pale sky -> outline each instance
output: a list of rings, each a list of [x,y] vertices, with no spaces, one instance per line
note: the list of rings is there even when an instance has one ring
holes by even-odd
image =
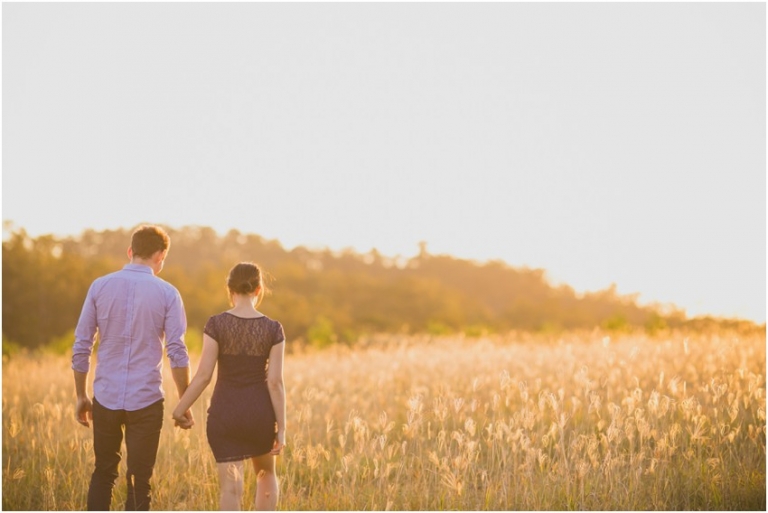
[[[412,256],[424,240],[430,252],[546,269],[553,284],[567,283],[579,291],[599,290],[615,283],[620,293],[640,293],[640,302],[674,303],[691,315],[710,314],[766,320],[766,6],[761,3],[380,4],[2,3],[2,217],[34,235],[132,227],[143,220],[173,226],[204,225],[223,233],[232,228],[278,240],[288,249],[298,245]]]

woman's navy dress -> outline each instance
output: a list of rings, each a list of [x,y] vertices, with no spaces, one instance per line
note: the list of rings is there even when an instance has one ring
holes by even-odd
[[[205,325],[204,332],[218,343],[218,376],[208,411],[207,428],[207,437],[217,462],[238,461],[269,453],[273,446],[276,430],[276,418],[266,382],[266,373],[271,347],[285,340],[283,329],[280,323],[265,316],[254,318],[242,318],[225,312],[211,317]]]

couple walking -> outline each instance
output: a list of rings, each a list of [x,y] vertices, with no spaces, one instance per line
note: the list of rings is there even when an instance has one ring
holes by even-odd
[[[93,447],[95,455],[95,468],[90,481],[87,503],[88,510],[109,510],[121,456],[121,445],[125,437],[127,460],[127,491],[126,510],[149,510],[151,482],[163,420],[162,356],[164,342],[180,401],[173,411],[175,425],[183,429],[191,429],[195,422],[190,408],[209,384],[215,367],[219,365],[217,381],[211,400],[206,426],[207,436],[217,464],[220,486],[220,506],[222,510],[239,510],[243,492],[243,461],[250,459],[258,476],[255,503],[256,509],[276,509],[278,497],[278,484],[275,472],[275,458],[285,446],[285,394],[282,375],[285,338],[281,324],[265,316],[256,309],[263,296],[264,288],[259,267],[252,263],[239,263],[231,269],[227,283],[232,309],[209,318],[204,328],[203,351],[196,374],[190,383],[189,355],[184,341],[186,318],[182,301],[176,288],[156,276],[161,272],[170,244],[169,236],[158,226],[142,226],[133,233],[128,254],[130,261],[123,269],[95,280],[89,289],[75,333],[72,362],[77,396],[76,420],[88,428],[93,421]],[[92,401],[87,393],[86,386],[94,340],[98,331],[99,340]]]

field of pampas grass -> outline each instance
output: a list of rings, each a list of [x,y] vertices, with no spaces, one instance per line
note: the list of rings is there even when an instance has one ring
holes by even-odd
[[[285,372],[288,401],[288,446],[279,460],[280,510],[766,510],[765,332],[750,335],[727,333],[610,336],[599,332],[565,334],[558,337],[522,335],[486,339],[391,337],[361,343],[359,347],[287,354]],[[4,510],[83,510],[93,463],[91,431],[74,422],[74,386],[68,357],[19,355],[3,360],[2,505]],[[205,412],[212,385],[193,408],[197,423],[191,431],[175,429],[169,417],[177,398],[166,362],[166,415],[153,482],[153,510],[218,510],[218,487],[215,464],[205,437]],[[252,508],[255,474],[247,467],[245,509]],[[122,509],[125,493],[123,465],[112,508]]]

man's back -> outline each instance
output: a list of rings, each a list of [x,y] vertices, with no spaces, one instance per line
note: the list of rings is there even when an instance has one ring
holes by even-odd
[[[182,301],[177,290],[171,285],[154,275],[151,268],[144,265],[127,264],[123,269],[95,280],[88,293],[75,334],[76,338],[73,354],[73,367],[81,372],[87,372],[93,337],[98,328],[99,336],[98,361],[94,383],[94,395],[102,405],[111,409],[138,410],[163,398],[162,372],[163,339],[165,335],[168,354],[172,367],[188,366],[188,356],[183,340],[186,324]]]

